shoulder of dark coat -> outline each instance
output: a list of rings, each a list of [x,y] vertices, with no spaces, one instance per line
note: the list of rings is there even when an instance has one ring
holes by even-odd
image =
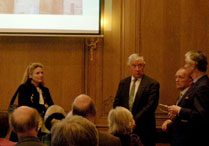
[[[99,132],[99,139],[108,139],[117,140],[115,141],[119,140],[119,138],[110,134],[105,133],[103,132]]]
[[[146,75],[144,75],[142,79],[147,81],[147,82],[155,84],[159,84],[160,83],[156,80]]]
[[[131,80],[131,76],[127,77],[121,80],[120,83],[124,83],[132,81]]]

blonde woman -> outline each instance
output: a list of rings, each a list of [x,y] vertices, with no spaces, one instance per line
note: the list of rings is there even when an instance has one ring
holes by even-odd
[[[40,63],[33,63],[29,65],[28,65],[25,71],[23,78],[22,83],[18,88],[12,100],[16,98],[16,94],[18,98],[18,106],[28,106],[36,109],[39,113],[39,114],[42,118],[41,120],[40,118],[40,123],[39,128],[43,126],[42,121],[43,118],[46,111],[49,106],[53,105],[53,102],[50,94],[49,89],[44,86],[44,77],[43,70],[44,66]],[[16,142],[17,140],[17,136],[12,132],[10,136],[10,140]],[[44,132],[44,128],[40,131],[39,136]]]
[[[27,67],[25,72],[24,75],[22,83],[19,87],[18,90],[19,90],[18,95],[18,105],[20,106],[24,105],[32,107],[36,109],[43,118],[47,108],[51,105],[53,105],[53,102],[50,94],[49,89],[44,86],[44,77],[43,70],[44,66],[40,63],[32,63]]]
[[[108,119],[109,133],[113,134],[115,136],[119,137],[121,141],[122,145],[123,146],[142,146],[141,142],[139,138],[136,134],[132,134],[133,130],[135,126],[135,121],[134,121],[132,113],[127,109],[119,106],[114,109],[110,110],[110,111],[108,115]]]

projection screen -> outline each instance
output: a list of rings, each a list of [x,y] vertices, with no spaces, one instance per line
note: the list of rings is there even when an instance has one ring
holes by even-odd
[[[0,33],[20,33],[25,34],[29,33],[50,34],[100,34],[100,0],[0,0]]]

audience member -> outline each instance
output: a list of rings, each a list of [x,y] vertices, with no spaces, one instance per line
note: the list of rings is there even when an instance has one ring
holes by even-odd
[[[18,144],[17,142],[16,146],[47,146],[44,144],[42,144],[37,136],[38,132],[38,128],[40,116],[37,111],[33,108],[26,106],[21,106],[14,111],[11,116],[11,123],[13,131],[17,134],[18,138]]]
[[[19,106],[23,106],[23,105],[35,108],[39,113],[43,119],[46,109],[49,107],[47,106],[53,105],[53,102],[50,94],[49,89],[44,86],[44,81],[43,70],[44,66],[40,63],[31,63],[26,69],[23,78],[22,83],[18,88],[16,92],[18,96],[18,104]],[[39,126],[41,129],[39,132],[39,136],[41,137],[43,133],[47,132],[45,130],[45,128],[42,119],[40,119]],[[10,139],[10,140],[14,141],[18,141],[17,140],[16,136],[12,133]]]
[[[180,144],[175,144],[172,146],[204,146],[209,145],[209,140],[208,142],[209,136],[208,132],[209,130],[209,80],[207,74],[206,76],[207,66],[208,62],[206,57],[202,52],[198,51],[188,51],[185,55],[185,64],[184,66],[187,71],[191,76],[193,80],[193,84],[183,96],[181,102],[177,105],[173,105],[168,107],[169,113],[169,117],[173,122],[175,126],[174,128],[178,134],[182,135]]]
[[[52,140],[51,145],[54,146],[98,146],[98,132],[94,124],[88,120],[80,116],[72,116],[71,118],[65,119],[60,122],[56,123],[52,128],[51,133],[52,131]]]
[[[191,86],[192,84],[192,78],[191,78],[189,73],[187,72],[185,68],[180,68],[176,73],[176,87],[180,92],[180,94],[177,100],[176,106],[181,104],[183,95],[186,93]],[[162,124],[162,130],[164,131],[168,131],[170,136],[171,136],[171,144],[174,145],[182,145],[182,140],[184,137],[184,133],[182,132],[179,133],[178,130],[179,127],[174,124],[176,123],[169,119]]]
[[[45,127],[50,131],[52,126],[56,123],[60,121],[65,118],[66,114],[63,108],[57,105],[53,105],[49,107],[46,112],[44,117]],[[43,136],[42,137],[42,141],[43,143],[48,145],[49,146],[51,145],[51,133],[49,133]]]
[[[80,94],[82,95],[77,96],[74,101],[72,105],[72,115],[79,115],[86,118],[93,123],[94,123],[95,118],[96,114],[96,110],[95,105],[91,97],[88,96],[84,94]],[[99,146],[120,146],[121,144],[120,139],[116,137],[109,134],[103,133],[99,131]]]
[[[127,62],[129,69],[132,75],[120,81],[115,99],[113,106],[114,108],[117,106],[121,106],[126,108],[130,110],[132,113],[134,117],[136,124],[136,128],[134,129],[134,133],[138,135],[141,139],[142,143],[146,146],[155,146],[155,128],[156,130],[155,123],[155,111],[157,107],[159,98],[159,86],[160,86],[158,82],[144,74],[145,64],[145,62],[143,56],[139,56],[138,54],[133,54],[128,57],[128,62]]]
[[[108,115],[108,120],[109,132],[114,135],[120,138],[122,145],[123,146],[141,146],[143,145],[140,140],[138,136],[136,134],[132,134],[133,130],[135,126],[135,122],[133,118],[133,116],[129,110],[123,107],[119,107],[119,106],[114,109],[110,110],[109,114]]]
[[[17,143],[12,142],[7,139],[6,138],[6,137],[10,130],[9,121],[9,116],[8,112],[4,111],[1,111],[0,114],[0,146],[12,146],[16,144]]]

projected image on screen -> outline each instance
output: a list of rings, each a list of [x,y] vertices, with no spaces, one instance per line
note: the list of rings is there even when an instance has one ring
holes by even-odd
[[[4,32],[13,33],[75,33],[94,34],[98,34],[100,26],[99,27],[100,15],[100,0],[0,0],[0,21],[1,19],[0,28],[0,33],[6,33]]]

